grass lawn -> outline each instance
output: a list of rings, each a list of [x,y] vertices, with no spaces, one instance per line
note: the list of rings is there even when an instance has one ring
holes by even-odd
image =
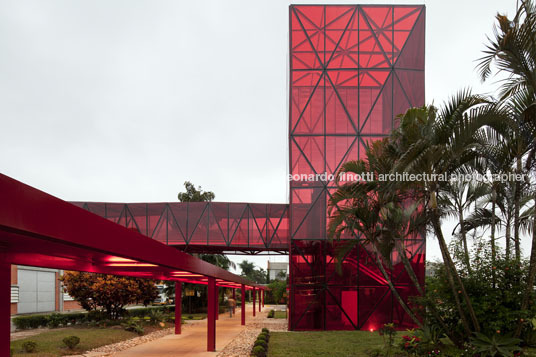
[[[286,311],[275,311],[274,314],[274,318],[278,318],[285,319],[287,318]]]
[[[115,327],[101,328],[75,327],[57,329],[53,329],[34,336],[11,342],[11,347],[14,351],[14,356],[37,357],[51,357],[77,354],[101,346],[111,344],[139,336],[133,332],[126,331],[120,326],[113,326]],[[73,350],[69,350],[62,342],[63,338],[74,335],[80,338],[80,344]],[[22,344],[27,341],[33,341],[37,343],[37,350],[33,353],[23,353]],[[144,326],[145,334],[161,328],[152,326]],[[166,327],[173,327],[172,323],[166,323]]]
[[[383,345],[382,339],[377,332],[372,333],[367,331],[322,331],[320,332],[271,332],[270,337],[268,351],[268,356],[352,356],[367,356],[366,351]]]
[[[268,349],[268,357],[281,356],[289,357],[296,356],[304,357],[313,356],[368,356],[366,352],[383,346],[383,339],[377,332],[361,331],[322,331],[318,332],[270,332],[270,337]],[[536,356],[536,349],[530,348],[523,350],[527,356]],[[397,342],[403,334],[400,331],[397,335]]]

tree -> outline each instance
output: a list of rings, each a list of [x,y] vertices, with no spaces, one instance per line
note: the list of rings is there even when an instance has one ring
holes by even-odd
[[[509,111],[512,125],[509,132],[510,146],[515,158],[515,167],[516,173],[521,173],[523,157],[526,157],[526,169],[533,170],[536,153],[536,20],[536,6],[532,0],[524,0],[521,4],[514,18],[510,19],[505,15],[497,14],[494,38],[490,39],[478,66],[482,80],[486,80],[493,74],[492,65],[500,72],[507,75],[500,88],[500,101]],[[536,228],[536,210],[534,210],[531,253],[529,263],[529,272],[521,306],[521,310],[526,310],[529,304],[533,287],[536,277]],[[517,261],[520,262],[520,255],[519,232],[521,182],[516,181],[515,185],[514,208],[514,241]],[[521,318],[515,335],[519,336],[522,326]],[[533,193],[536,202],[536,189]]]
[[[82,307],[88,311],[96,310],[101,307],[111,319],[118,319],[125,311],[124,307],[129,304],[142,303],[146,306],[158,297],[158,291],[154,282],[149,280],[130,277],[71,271],[66,271],[61,279],[65,287],[66,292],[74,299],[79,302]]]
[[[261,268],[257,270],[255,264],[244,259],[239,265],[241,269],[241,276],[245,277],[250,280],[256,283],[263,284],[267,283],[267,274],[265,270]]]
[[[214,200],[215,196],[214,192],[208,191],[203,191],[200,185],[196,190],[195,186],[191,182],[187,181],[184,184],[186,192],[180,192],[178,195],[178,200],[181,202],[203,202],[210,201]]]
[[[344,232],[350,233],[356,239],[350,239],[343,244],[337,255],[338,268],[348,252],[357,245],[370,246],[376,264],[387,284],[393,296],[408,315],[420,327],[421,323],[408,305],[401,297],[384,265],[391,266],[390,256],[395,246],[399,251],[400,256],[408,258],[400,242],[408,232],[408,225],[400,221],[403,216],[401,215],[403,198],[394,191],[385,190],[382,186],[383,181],[375,180],[350,182],[339,186],[329,202],[330,212],[330,219],[328,229],[328,237],[339,239]],[[388,153],[388,141],[386,140],[377,141],[367,146],[366,151],[367,160],[350,161],[344,164],[339,173],[351,173],[359,175],[366,173],[371,173],[377,178],[382,174],[388,173],[393,164]],[[411,266],[408,261],[409,266],[419,290],[423,291],[419,284]]]
[[[286,292],[287,284],[286,280],[275,280],[268,284],[269,290],[270,288],[269,292],[272,296],[275,304],[280,304]]]
[[[209,263],[219,267],[228,271],[230,267],[231,268],[235,269],[236,268],[236,264],[227,257],[226,255],[222,254],[201,254],[200,253],[199,258]]]
[[[243,260],[240,264],[239,262],[239,266],[241,270],[241,275],[244,276],[251,276],[255,268],[255,264],[246,260]]]

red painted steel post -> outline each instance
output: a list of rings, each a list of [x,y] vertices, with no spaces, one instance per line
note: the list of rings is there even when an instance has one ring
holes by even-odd
[[[11,266],[5,259],[5,255],[0,254],[0,317],[1,320],[0,325],[0,356],[10,356],[10,330],[11,324],[10,308],[11,292]]]
[[[245,285],[243,284],[241,284],[241,325],[245,325],[245,320],[246,314],[245,316],[246,306],[245,302],[246,298],[246,292]]]
[[[256,294],[255,287],[253,287],[252,289],[252,293],[253,309],[253,315],[255,318],[256,314],[256,307],[255,309],[256,303]]]
[[[207,316],[207,351],[211,352],[215,351],[216,341],[216,317],[215,304],[214,302],[217,297],[217,290],[215,278],[211,277],[208,277],[208,281]]]
[[[181,326],[182,306],[182,283],[180,282],[175,282],[175,334],[181,334]]]
[[[262,306],[264,309],[265,299],[265,290],[262,290]]]
[[[256,290],[258,291],[258,311],[261,312],[261,289]]]
[[[214,303],[215,303],[215,309],[216,313],[215,318],[217,320],[219,320],[219,288],[216,284],[216,295]]]
[[[233,311],[233,316],[235,315],[236,303],[236,290],[234,287],[232,290],[232,297],[234,301],[234,303],[232,307]]]

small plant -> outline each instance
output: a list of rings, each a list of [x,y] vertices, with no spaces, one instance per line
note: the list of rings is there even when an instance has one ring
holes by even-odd
[[[270,310],[268,313],[267,317],[270,318],[274,318],[275,315],[275,311],[274,310]]]
[[[187,319],[192,320],[194,319],[194,316],[190,315],[187,317]]]
[[[384,351],[386,356],[391,356],[392,354],[392,348],[394,344],[394,339],[396,335],[396,331],[395,328],[394,323],[387,323],[382,326],[378,331],[379,335],[383,337],[382,338],[384,343]]]
[[[144,334],[144,330],[142,326],[137,322],[133,320],[128,320],[127,322],[122,324],[124,330],[134,332],[141,336],[142,335]]]
[[[417,350],[421,341],[421,339],[413,334],[408,334],[410,335],[406,335],[402,336],[402,340],[400,346],[401,350],[402,350],[409,356],[416,356],[417,354]]]
[[[254,344],[254,348],[256,346],[262,346],[266,351],[267,347],[267,342],[264,340],[256,340]]]
[[[67,337],[66,337],[62,340],[65,345],[70,349],[73,350],[80,342],[80,338],[76,336],[69,336]]]
[[[258,357],[265,357],[266,355],[266,350],[261,346],[255,346],[253,349],[252,354],[253,356]]]
[[[163,313],[159,310],[153,310],[149,312],[149,321],[151,325],[157,325],[164,321],[165,317]]]
[[[261,333],[258,336],[254,344],[254,346],[251,353],[252,356],[266,356],[266,355],[268,348],[269,334],[269,330],[265,328],[263,328]]]
[[[266,328],[262,328],[262,332],[264,332],[269,334],[269,330]]]
[[[488,356],[496,356],[501,357],[512,356],[515,352],[520,350],[519,345],[521,341],[520,339],[494,334],[491,338],[481,333],[475,332],[475,336],[471,338],[471,343],[475,348],[477,353],[479,353],[481,357]]]
[[[37,347],[37,343],[33,341],[27,341],[22,344],[22,346],[23,350],[27,353],[32,353],[36,351]]]

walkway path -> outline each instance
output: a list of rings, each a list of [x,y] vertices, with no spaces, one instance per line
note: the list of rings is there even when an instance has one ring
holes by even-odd
[[[109,355],[116,357],[164,357],[179,356],[183,357],[194,356],[208,356],[215,357],[228,344],[246,328],[240,324],[240,309],[236,308],[236,313],[231,319],[228,314],[219,314],[219,320],[216,321],[216,352],[207,352],[207,326],[206,319],[184,330],[181,335],[168,335],[158,339]],[[246,306],[246,323],[250,322],[253,318],[252,313],[252,306]],[[257,309],[257,316],[265,316],[266,312],[259,313]]]

